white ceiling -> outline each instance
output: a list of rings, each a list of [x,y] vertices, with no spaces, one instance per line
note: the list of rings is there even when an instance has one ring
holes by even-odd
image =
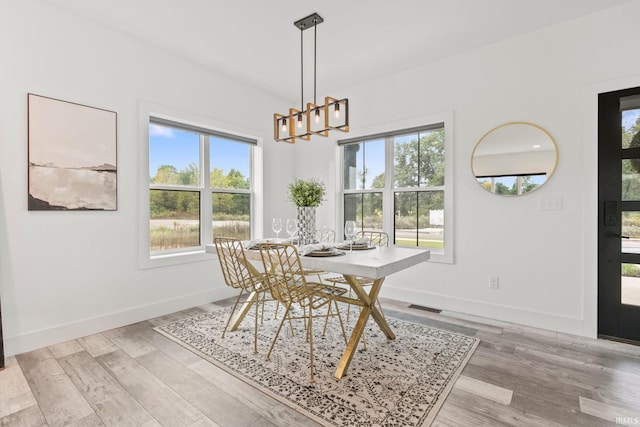
[[[320,14],[325,21],[317,27],[318,64],[318,99],[327,95],[339,97],[341,89],[474,48],[635,0],[340,0],[151,0],[41,0],[141,39],[289,100],[300,100],[300,32],[292,23],[314,12]],[[305,80],[312,81],[312,63],[306,60],[312,57],[313,29],[302,32],[305,38]],[[313,86],[306,84],[305,100],[309,100]]]

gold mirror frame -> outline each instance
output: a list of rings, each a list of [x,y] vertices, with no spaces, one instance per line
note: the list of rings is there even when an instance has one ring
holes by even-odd
[[[558,160],[558,152],[557,145],[553,137],[543,128],[535,124],[527,122],[510,122],[498,126],[490,130],[481,137],[474,148],[471,158],[471,169],[474,176],[479,185],[490,193],[507,196],[519,196],[531,193],[546,183],[555,171]]]

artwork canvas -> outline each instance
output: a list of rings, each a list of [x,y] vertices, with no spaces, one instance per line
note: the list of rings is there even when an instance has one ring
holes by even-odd
[[[28,210],[100,210],[111,211],[117,209],[117,114],[114,112],[28,93],[29,188],[28,201]]]

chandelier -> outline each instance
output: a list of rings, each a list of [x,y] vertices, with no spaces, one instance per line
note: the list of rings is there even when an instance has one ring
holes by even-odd
[[[316,99],[316,61],[317,39],[317,25],[325,21],[316,12],[293,23],[300,30],[301,50],[301,102],[300,109],[290,108],[288,115],[274,113],[274,140],[295,144],[296,139],[309,140],[312,135],[328,136],[330,130],[336,130],[344,132],[349,132],[349,122],[348,99],[338,99],[326,96],[323,105],[318,105]],[[314,89],[313,102],[308,102],[304,109],[304,68],[303,57],[304,53],[303,40],[304,30],[314,28],[314,72],[313,77]]]

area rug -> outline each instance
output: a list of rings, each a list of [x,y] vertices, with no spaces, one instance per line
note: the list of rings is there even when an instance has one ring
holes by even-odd
[[[269,362],[265,357],[279,321],[274,319],[275,307],[266,306],[265,316],[259,329],[259,353],[253,354],[253,341],[254,309],[250,311],[237,331],[227,332],[223,340],[220,335],[231,309],[227,308],[170,323],[154,329],[205,359],[321,424],[331,426],[429,426],[480,341],[473,337],[393,318],[387,315],[387,320],[396,336],[396,340],[388,340],[372,319],[368,322],[365,334],[366,351],[362,341],[346,375],[340,381],[333,376],[345,346],[337,319],[332,317],[325,336],[322,335],[323,320],[314,320],[315,383],[310,383],[309,370],[309,347],[300,321],[284,326]],[[356,317],[352,309],[350,325],[345,319],[348,337]]]

